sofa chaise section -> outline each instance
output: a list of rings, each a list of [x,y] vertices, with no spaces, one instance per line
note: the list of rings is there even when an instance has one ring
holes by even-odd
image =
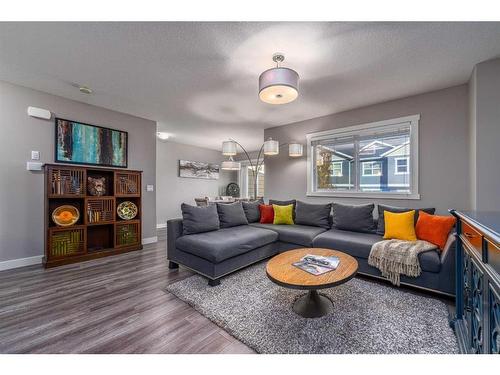
[[[208,278],[210,285],[217,285],[222,276],[277,254],[276,242],[278,238],[278,234],[272,231],[247,225],[243,225],[210,232],[187,235],[183,235],[182,219],[167,220],[167,256],[170,268],[175,268],[180,264],[197,272]]]

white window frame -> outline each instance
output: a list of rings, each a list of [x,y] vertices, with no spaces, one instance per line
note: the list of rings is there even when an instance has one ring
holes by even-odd
[[[306,196],[345,197],[370,198],[399,199],[420,199],[419,188],[418,164],[419,160],[418,153],[419,146],[418,141],[420,114],[407,116],[386,120],[329,130],[320,132],[310,133],[306,135],[307,143],[307,187]],[[314,191],[314,169],[312,165],[314,161],[313,149],[312,142],[327,139],[333,136],[358,134],[371,133],[376,128],[383,128],[387,130],[400,128],[403,125],[409,125],[410,129],[410,149],[409,172],[413,171],[410,175],[410,187],[411,191],[409,193],[401,192],[374,192],[352,191]]]
[[[395,166],[395,170],[394,174],[397,175],[408,175],[410,172],[409,157],[396,157],[394,158]],[[404,172],[399,172],[398,169],[398,160],[406,160],[406,171]]]
[[[379,161],[368,161],[364,162],[361,162],[362,166],[362,176],[365,177],[380,177],[383,175],[382,168],[382,163]],[[379,174],[373,174],[373,164],[375,163],[379,164],[380,167],[378,168],[380,172]],[[370,169],[372,172],[371,174],[368,174],[364,171]],[[369,164],[371,164],[371,167],[369,168],[364,168]]]
[[[240,187],[240,197],[243,198],[250,198],[248,194],[248,170],[250,166],[250,164],[247,159],[246,161],[240,161],[241,165],[241,168],[239,172],[238,170],[238,183]],[[252,159],[252,162],[254,166],[256,165],[257,161]],[[260,164],[259,167],[262,166],[264,167],[264,176],[265,174],[265,164]],[[257,173],[257,185],[259,182],[259,177]]]
[[[335,162],[331,162],[332,167],[332,171],[330,175],[330,176],[335,177],[343,177],[343,162],[341,161],[333,161]],[[334,174],[334,165],[340,165],[340,174]]]

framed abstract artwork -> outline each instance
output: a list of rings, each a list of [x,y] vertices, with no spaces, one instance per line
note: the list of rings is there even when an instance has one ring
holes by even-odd
[[[220,170],[219,165],[211,163],[190,161],[183,160],[179,160],[179,177],[191,178],[206,179],[218,179]]]
[[[127,132],[79,122],[59,118],[55,118],[55,162],[63,163],[92,165],[125,168],[127,168],[128,156],[128,134]]]

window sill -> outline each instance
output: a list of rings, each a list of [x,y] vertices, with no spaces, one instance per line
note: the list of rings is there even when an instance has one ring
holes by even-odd
[[[372,192],[374,193],[366,192],[312,192],[308,191],[305,196],[316,197],[340,197],[351,198],[382,199],[389,199],[412,200],[417,200],[421,199],[418,193],[413,194],[397,193],[380,193]]]

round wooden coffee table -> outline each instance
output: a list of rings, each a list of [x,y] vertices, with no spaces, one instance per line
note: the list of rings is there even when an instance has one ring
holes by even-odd
[[[309,292],[296,300],[293,306],[293,310],[298,314],[307,318],[314,318],[323,316],[329,313],[333,310],[333,304],[327,297],[318,293],[318,289],[330,288],[345,283],[356,275],[358,267],[357,260],[351,256],[342,252],[334,250],[318,248],[303,248],[301,249],[291,250],[277,255],[268,261],[266,268],[267,275],[272,282],[284,287],[294,289],[308,290]],[[340,262],[337,269],[318,276],[313,275],[292,265],[298,261],[307,254],[327,256],[339,256]]]

